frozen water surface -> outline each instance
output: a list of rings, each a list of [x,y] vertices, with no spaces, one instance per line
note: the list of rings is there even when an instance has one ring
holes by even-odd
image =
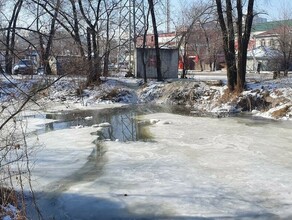
[[[256,219],[292,219],[292,123],[260,120],[252,120],[248,118],[208,118],[192,117],[166,113],[150,113],[146,115],[139,116],[140,120],[149,120],[147,127],[153,138],[149,142],[141,141],[112,141],[98,142],[97,147],[91,142],[97,138],[93,134],[97,127],[91,126],[77,128],[70,128],[39,134],[38,139],[45,145],[35,155],[35,163],[33,171],[33,176],[39,203],[45,219]],[[34,143],[32,136],[29,140]]]

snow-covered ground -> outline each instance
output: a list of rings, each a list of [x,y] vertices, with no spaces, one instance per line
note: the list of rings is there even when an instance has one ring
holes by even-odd
[[[162,82],[149,81],[147,85],[141,85],[141,80],[121,77],[117,78],[109,78],[99,87],[84,88],[78,96],[76,90],[84,78],[64,78],[40,94],[28,107],[24,115],[41,114],[48,112],[61,113],[65,110],[79,109],[83,110],[109,108],[134,103],[148,103],[188,105],[192,111],[201,115],[208,113],[219,117],[192,117],[161,113],[141,116],[140,120],[150,120],[148,128],[154,139],[150,142],[130,142],[110,141],[102,142],[97,146],[91,142],[97,138],[93,133],[99,129],[95,127],[76,127],[29,136],[27,140],[29,146],[33,147],[31,158],[33,166],[32,173],[33,186],[45,219],[94,219],[98,218],[103,219],[198,219],[202,218],[217,219],[292,219],[292,173],[291,152],[292,84],[291,77],[274,80],[267,77],[255,76],[248,78],[247,90],[239,98],[226,97],[224,91],[227,86],[216,84],[218,80],[206,79],[194,75],[193,79]],[[13,103],[22,103],[18,95],[20,91],[6,85],[1,91],[2,115],[10,114]],[[16,77],[12,80],[24,91],[30,91],[38,82],[47,83],[48,79],[20,79]],[[222,118],[222,116],[241,111],[250,111],[251,115],[275,119],[283,119],[278,121],[252,120],[248,118]],[[28,118],[27,124],[29,133],[52,119]]]

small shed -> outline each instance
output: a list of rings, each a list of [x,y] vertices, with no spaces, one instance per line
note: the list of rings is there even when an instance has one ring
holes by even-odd
[[[135,76],[138,78],[143,78],[144,76],[144,68],[146,68],[146,72],[147,78],[157,78],[156,59],[156,53],[155,48],[137,48],[136,50],[135,71]],[[165,79],[178,78],[178,49],[160,49],[161,65],[162,75],[164,80]]]

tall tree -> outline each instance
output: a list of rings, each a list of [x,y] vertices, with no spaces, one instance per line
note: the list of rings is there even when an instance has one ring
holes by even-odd
[[[149,27],[149,15],[150,11],[148,7],[147,14],[144,13],[143,15],[144,23],[144,27],[143,42],[142,49],[143,47],[142,53],[143,73],[144,83],[147,83],[147,77],[146,62],[145,51],[146,47],[147,35]]]
[[[80,56],[85,58],[85,54],[80,34],[81,25],[80,24],[80,19],[78,16],[79,12],[76,6],[76,1],[74,0],[67,0],[70,2],[62,1],[63,8],[58,9],[58,16],[54,16],[56,15],[56,10],[52,10],[50,9],[55,9],[56,5],[53,1],[43,0],[32,0],[32,2],[40,6],[50,17],[55,19],[58,24],[68,33],[69,33],[72,38],[75,42],[78,48]]]
[[[275,60],[277,64],[274,66],[278,66],[277,70],[279,71],[282,69],[284,70],[284,74],[286,77],[291,64],[292,58],[292,35],[291,31],[292,31],[291,23],[289,24],[290,20],[284,20],[280,25],[279,27],[273,30],[276,34],[276,36],[277,36],[275,40],[277,43],[277,48],[280,52],[280,56],[276,59]]]
[[[245,5],[243,4],[242,0],[236,0],[235,6],[233,5],[235,1],[230,0],[226,0],[225,9],[224,11],[223,8],[222,0],[216,0],[217,11],[218,15],[218,19],[221,27],[224,50],[225,57],[227,68],[227,77],[228,81],[227,84],[230,91],[234,91],[235,89],[239,92],[244,91],[246,72],[246,68],[247,50],[250,37],[251,30],[254,13],[253,15],[254,0],[247,0],[247,14],[243,16],[243,10]],[[237,58],[236,56],[235,43],[236,39],[235,31],[237,31]],[[234,17],[237,20],[234,24]]]
[[[161,66],[161,62],[160,51],[158,39],[158,32],[157,28],[156,19],[155,13],[154,4],[153,0],[148,0],[149,8],[151,16],[153,29],[155,45],[156,57],[156,61],[157,77],[157,81],[161,81],[163,80],[162,75]]]
[[[90,56],[88,57],[89,65],[92,67],[89,72],[87,79],[87,85],[92,84],[90,83],[100,82],[101,69],[100,48],[100,41],[99,43],[100,35],[100,29],[99,25],[100,21],[101,8],[102,0],[98,0],[97,2],[87,1],[89,2],[78,0],[78,4],[80,9],[80,11],[88,27],[87,30],[87,38],[88,51],[92,51],[93,55],[93,60],[91,54],[87,54]],[[84,4],[88,6],[88,8],[84,8]]]
[[[290,1],[284,1],[282,6],[281,7],[281,16],[279,19],[278,27],[276,27],[273,31],[276,37],[276,38],[272,40],[273,43],[270,42],[271,46],[274,46],[276,40],[277,48],[280,51],[281,55],[279,64],[279,58],[277,64],[278,65],[281,63],[281,69],[284,69],[284,75],[287,76],[288,72],[289,69],[292,62],[292,26],[291,17],[292,5]]]
[[[5,69],[7,73],[12,73],[12,63],[15,51],[14,52],[15,46],[16,27],[17,23],[18,17],[23,4],[23,0],[18,0],[14,5],[13,7],[12,14],[9,21],[8,20],[8,25],[6,35],[6,43],[5,62]]]
[[[212,14],[212,10],[213,6],[209,4],[204,3],[201,1],[194,1],[193,5],[183,8],[182,17],[184,17],[184,21],[182,25],[182,33],[180,34],[180,38],[178,44],[178,48],[182,49],[183,47],[183,63],[184,61],[182,76],[180,77],[185,78],[186,76],[186,69],[188,61],[187,55],[188,49],[188,48],[192,48],[192,50],[196,52],[197,55],[202,55],[198,53],[200,53],[200,48],[199,50],[198,45],[202,45],[206,43],[202,41],[204,37],[203,36],[199,36],[197,27],[201,20],[207,20],[211,18],[213,13]],[[204,49],[205,51],[205,46]]]
[[[105,9],[105,42],[103,60],[103,74],[104,76],[108,76],[109,74],[109,69],[110,55],[112,48],[112,42],[115,36],[115,31],[111,24],[112,24],[114,19],[113,14],[114,11],[117,7],[119,3],[120,2],[113,1],[103,0],[103,2]],[[113,32],[112,34],[109,32]]]
[[[47,74],[51,74],[52,72],[51,68],[49,64],[49,59],[52,54],[51,53],[52,48],[53,44],[53,40],[56,32],[56,21],[58,17],[59,12],[61,3],[60,0],[58,0],[54,3],[56,4],[54,8],[53,9],[53,16],[50,20],[50,27],[48,35],[48,36],[45,43],[44,39],[44,35],[41,32],[40,18],[42,13],[40,11],[40,1],[38,1],[37,8],[37,17],[36,21],[37,31],[39,33],[40,51],[40,55],[41,59],[40,60],[45,69],[45,73]],[[45,8],[49,7],[46,2],[45,4]]]

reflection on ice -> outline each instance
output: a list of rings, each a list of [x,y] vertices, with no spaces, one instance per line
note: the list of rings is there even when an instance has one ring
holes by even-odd
[[[210,118],[198,118],[162,113],[143,115],[146,120],[156,119],[156,123],[148,126],[155,142],[121,142],[111,141],[103,142],[103,147],[93,153],[91,142],[95,136],[87,137],[96,128],[90,127],[50,132],[38,135],[40,139],[46,142],[45,152],[40,152],[42,156],[36,156],[40,159],[35,165],[34,176],[44,185],[37,190],[43,190],[47,196],[54,195],[54,200],[53,204],[46,200],[46,196],[39,200],[42,208],[49,219],[202,219],[265,219],[292,218],[292,167],[291,128],[290,124],[268,123],[259,122],[244,118],[228,118],[224,119]],[[61,134],[62,138],[75,137],[75,141],[68,141],[67,145],[62,145],[49,138],[59,139]],[[60,155],[63,150],[67,152]],[[46,169],[45,173],[40,171]],[[55,165],[55,169],[50,168]]]
[[[37,129],[35,133],[40,134],[47,132],[65,129],[70,128],[74,128],[79,129],[79,128],[91,126],[96,127],[103,127],[97,132],[101,139],[105,140],[107,139],[112,140],[129,141],[146,140],[150,138],[143,128],[135,119],[138,115],[145,111],[145,109],[141,110],[138,110],[130,108],[120,108],[116,109],[109,109],[97,111],[69,111],[62,114],[46,114],[46,119],[55,120],[50,122],[42,125]],[[106,126],[98,126],[100,125],[104,125],[109,124]],[[39,117],[43,117],[42,115]]]

